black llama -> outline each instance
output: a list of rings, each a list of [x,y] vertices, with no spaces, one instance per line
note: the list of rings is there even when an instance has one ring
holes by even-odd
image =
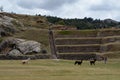
[[[79,61],[75,61],[74,65],[79,64],[77,65],[81,65],[83,60]]]
[[[91,61],[90,59],[90,65],[95,65],[96,59],[92,59]]]

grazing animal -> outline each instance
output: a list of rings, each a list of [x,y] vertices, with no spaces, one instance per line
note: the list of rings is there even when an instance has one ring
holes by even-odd
[[[22,60],[22,64],[26,64],[27,62],[27,65],[30,59],[29,57],[28,59],[24,60]]]
[[[95,65],[96,59],[92,59],[94,60],[90,60],[90,65]]]
[[[79,64],[77,65],[81,65],[83,60],[79,61],[75,61],[74,65]]]
[[[107,61],[107,57],[104,57],[104,62],[106,65]]]

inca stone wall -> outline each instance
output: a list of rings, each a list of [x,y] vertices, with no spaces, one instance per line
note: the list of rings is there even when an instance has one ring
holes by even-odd
[[[94,31],[90,30],[86,31],[87,30],[81,31],[83,30],[79,31],[80,30],[76,31],[78,30],[74,31],[56,31],[54,34],[55,38],[55,42],[58,54],[59,53],[64,53],[79,52],[101,52],[116,51],[120,50],[120,49],[119,45],[120,47],[119,41],[120,43],[120,29],[114,29],[116,30],[108,29],[106,30],[95,30],[97,31],[93,30]]]

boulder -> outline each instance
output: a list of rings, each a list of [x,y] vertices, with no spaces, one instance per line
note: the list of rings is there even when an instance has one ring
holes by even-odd
[[[19,32],[19,31],[24,29],[24,25],[19,21],[13,18],[0,14],[0,37],[7,36],[11,35],[17,32]]]
[[[19,56],[23,54],[19,51],[20,50],[14,49],[12,50],[7,54],[13,56]]]
[[[19,50],[24,54],[31,53],[32,52],[36,52],[36,53],[40,52],[41,48],[40,50],[40,43],[33,41],[24,41],[16,45]]]
[[[41,51],[41,44],[39,42],[22,39],[14,38],[9,38],[5,40],[3,40],[0,44],[0,51],[3,52],[5,53],[3,54],[14,55],[18,55],[32,53],[32,52],[37,53]],[[4,51],[7,50],[9,51]],[[7,49],[8,48],[10,49]]]

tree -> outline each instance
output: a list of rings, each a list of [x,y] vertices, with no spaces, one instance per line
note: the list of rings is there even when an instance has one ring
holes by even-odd
[[[3,12],[3,6],[0,6],[0,11]]]
[[[64,25],[65,25],[64,21],[62,20],[61,20],[57,22],[57,24]]]

